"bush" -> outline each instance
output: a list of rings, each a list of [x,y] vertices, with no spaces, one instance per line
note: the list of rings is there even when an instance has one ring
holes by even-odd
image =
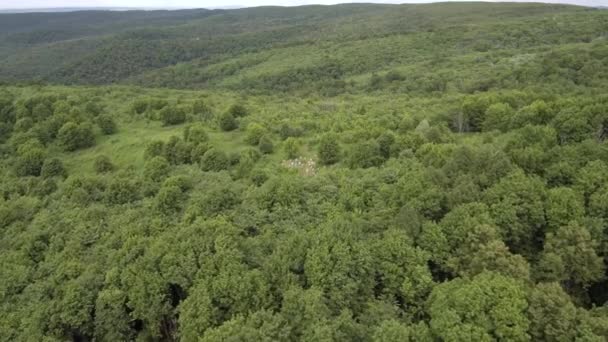
[[[116,133],[117,129],[116,123],[114,121],[109,115],[104,115],[97,116],[97,123],[101,130],[103,134],[108,135],[110,135]]]
[[[198,144],[206,142],[209,140],[209,137],[204,126],[200,123],[196,123],[189,126],[184,129],[184,140],[189,143]]]
[[[56,177],[56,176],[61,177],[66,177],[67,173],[61,160],[55,158],[45,160],[42,166],[41,172],[41,176],[45,178]]]
[[[381,153],[379,145],[374,141],[369,141],[357,144],[351,149],[348,158],[348,165],[352,168],[367,168],[371,167],[378,166],[384,161],[384,159]]]
[[[245,139],[246,142],[251,145],[254,146],[259,144],[260,140],[267,132],[265,128],[260,125],[256,123],[253,123],[248,126],[246,131],[247,131]]]
[[[165,214],[170,214],[180,209],[181,205],[182,192],[180,188],[176,186],[163,186],[159,191],[156,196],[155,201],[156,201],[155,205],[157,209],[161,212]]]
[[[105,195],[105,199],[108,204],[119,205],[133,202],[139,199],[139,190],[140,186],[134,181],[130,179],[126,178],[117,178],[112,181],[109,185],[106,191]]]
[[[95,138],[92,130],[90,126],[85,124],[77,124],[72,122],[68,122],[62,126],[58,133],[58,141],[60,145],[67,151],[74,151],[78,149],[86,148],[94,145]]]
[[[165,106],[160,112],[160,119],[164,126],[176,125],[184,123],[186,119],[185,111],[181,108],[173,106]]]
[[[228,157],[225,152],[212,148],[206,152],[203,156],[200,163],[202,171],[219,171],[227,169],[229,165],[229,161]]]
[[[114,166],[109,157],[108,157],[104,155],[101,155],[97,156],[94,162],[94,170],[98,173],[105,173],[110,172],[114,170]]]
[[[25,152],[17,159],[16,166],[16,174],[19,176],[40,176],[45,157],[45,154],[43,150],[36,148],[32,148]]]
[[[320,140],[317,152],[320,164],[325,165],[330,165],[335,163],[340,160],[340,146],[335,135],[324,135]]]
[[[287,159],[294,159],[298,157],[300,148],[299,142],[295,139],[291,137],[289,137],[284,141],[283,148],[285,154]]]
[[[244,105],[240,104],[234,104],[229,108],[228,113],[232,115],[234,117],[244,117],[248,115],[249,113],[247,109]]]
[[[192,113],[195,115],[199,116],[202,120],[207,121],[211,119],[212,110],[210,106],[207,105],[205,101],[201,99],[196,99],[198,100],[195,100],[192,106]]]
[[[161,156],[164,154],[165,147],[165,143],[163,141],[158,140],[147,143],[144,153],[144,159],[148,160],[154,157]]]
[[[238,123],[234,116],[230,113],[226,112],[219,117],[218,122],[220,129],[224,131],[230,131],[234,130],[238,127]]]
[[[139,114],[143,114],[148,108],[148,101],[147,101],[144,99],[136,99],[131,105],[131,107],[134,113]]]
[[[263,154],[270,154],[272,153],[274,149],[274,145],[271,139],[266,135],[261,138],[259,142],[258,147]]]
[[[170,164],[165,158],[160,156],[156,156],[147,162],[144,169],[144,175],[148,178],[158,182],[167,176],[170,170]]]

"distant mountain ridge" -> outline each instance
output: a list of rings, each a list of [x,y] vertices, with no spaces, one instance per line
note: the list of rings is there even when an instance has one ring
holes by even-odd
[[[330,6],[266,7],[235,9],[151,10],[115,11],[101,10],[49,13],[0,14],[0,82],[39,81],[62,84],[135,84],[145,86],[203,89],[212,87],[265,92],[287,92],[323,89],[328,92],[341,92],[364,85],[371,76],[375,88],[379,76],[394,70],[400,70],[385,77],[420,86],[441,89],[458,77],[458,69],[486,65],[480,61],[491,60],[509,71],[520,63],[541,63],[543,54],[552,52],[551,48],[604,40],[601,28],[607,19],[607,12],[580,6],[531,3],[451,3],[392,5],[368,4],[347,4]],[[425,79],[425,70],[444,66],[446,74],[440,79]],[[484,79],[467,81],[477,84],[470,89],[487,89],[495,81]],[[474,51],[480,55],[472,56],[469,51]]]

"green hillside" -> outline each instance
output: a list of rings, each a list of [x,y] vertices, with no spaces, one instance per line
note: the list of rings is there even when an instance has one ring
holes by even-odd
[[[379,341],[607,341],[608,329],[608,11],[580,7],[539,4],[439,3],[426,5],[347,5],[208,10],[0,14],[0,341]]]

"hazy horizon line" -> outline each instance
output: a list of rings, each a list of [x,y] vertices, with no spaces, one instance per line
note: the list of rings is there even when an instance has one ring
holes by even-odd
[[[18,13],[33,12],[37,11],[50,12],[92,10],[123,11],[131,11],[142,10],[146,11],[161,10],[177,10],[200,9],[214,10],[221,9],[241,9],[261,7],[291,7],[314,6],[330,6],[348,4],[366,4],[389,5],[424,4],[438,3],[459,2],[496,3],[538,3],[564,5],[569,5],[587,7],[608,7],[608,6],[591,4],[577,3],[577,0],[548,0],[544,1],[540,0],[510,0],[505,1],[497,0],[459,0],[455,1],[445,0],[414,0],[400,3],[390,2],[347,2],[332,4],[321,4],[309,3],[289,5],[288,4],[251,6],[234,4],[235,5],[201,7],[193,6],[86,6],[56,6],[34,7],[0,7],[0,11],[5,13],[9,12]]]

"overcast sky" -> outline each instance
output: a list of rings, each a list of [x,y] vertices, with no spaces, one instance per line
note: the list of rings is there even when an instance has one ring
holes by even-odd
[[[160,7],[167,8],[203,8],[233,6],[249,7],[253,6],[276,5],[289,6],[311,4],[331,4],[347,2],[366,2],[389,3],[430,2],[435,2],[431,0],[381,0],[377,1],[373,0],[362,1],[308,0],[0,0],[0,9],[33,8],[78,7],[135,7],[156,8]],[[567,3],[593,6],[608,5],[608,0],[518,0],[521,2],[538,2]],[[449,1],[461,1],[459,0],[446,0]]]

